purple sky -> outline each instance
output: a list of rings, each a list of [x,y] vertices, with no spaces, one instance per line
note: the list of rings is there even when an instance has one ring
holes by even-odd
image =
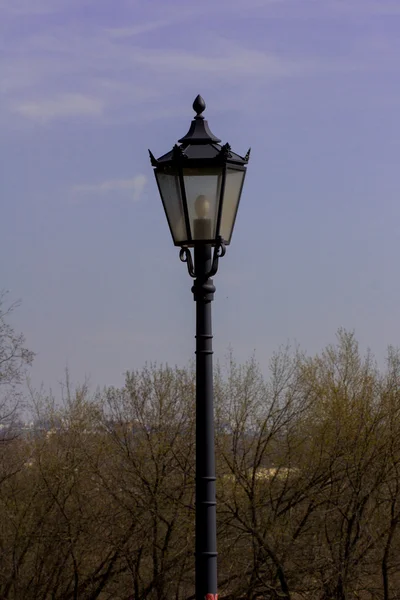
[[[387,345],[400,343],[399,199],[400,121],[400,0],[170,0],[90,0],[0,0],[0,102],[1,148],[0,288],[10,289],[10,299],[23,301],[13,321],[37,355],[31,374],[34,385],[56,386],[67,364],[76,383],[88,375],[93,386],[123,383],[123,372],[151,361],[187,364],[194,351],[194,305],[189,277],[172,243],[147,154],[148,147],[157,156],[167,152],[188,129],[193,114],[191,103],[199,92],[207,102],[206,116],[213,132],[240,154],[253,150],[232,243],[216,277],[217,291],[213,308],[216,358],[223,359],[230,344],[239,361],[246,360],[253,351],[265,367],[272,352],[291,339],[313,354],[334,339],[338,327],[353,328],[363,348],[370,346],[381,362]]]

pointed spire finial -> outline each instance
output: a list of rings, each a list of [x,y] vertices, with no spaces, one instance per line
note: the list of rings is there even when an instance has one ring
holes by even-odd
[[[205,110],[206,106],[204,99],[199,95],[198,94],[193,103],[193,110],[196,112],[196,116],[199,117],[204,110]]]
[[[182,138],[178,140],[178,143],[185,145],[208,144],[219,143],[221,140],[214,135],[210,130],[207,121],[202,114],[206,107],[204,99],[198,94],[193,103],[193,108],[196,113],[196,115],[192,121],[188,133]]]

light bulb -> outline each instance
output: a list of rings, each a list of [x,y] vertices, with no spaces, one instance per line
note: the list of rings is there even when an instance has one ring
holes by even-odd
[[[204,195],[199,195],[196,199],[194,205],[195,211],[198,218],[205,218],[209,216],[210,208],[210,202],[206,196]]]

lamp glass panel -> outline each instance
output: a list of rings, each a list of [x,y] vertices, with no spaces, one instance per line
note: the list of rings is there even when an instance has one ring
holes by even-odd
[[[245,173],[245,171],[232,169],[227,168],[224,193],[220,227],[220,234],[227,244],[230,242],[232,234],[237,211],[240,199]]]
[[[193,241],[206,240],[214,240],[216,237],[216,228],[221,189],[222,176],[223,168],[183,168],[183,174],[189,219]]]
[[[178,171],[170,169],[168,172],[157,172],[155,173],[164,207],[170,227],[173,239],[175,244],[188,240],[188,234],[186,228]]]

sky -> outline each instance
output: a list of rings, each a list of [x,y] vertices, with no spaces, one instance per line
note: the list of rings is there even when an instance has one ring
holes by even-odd
[[[254,354],[265,369],[273,352],[290,341],[313,354],[334,341],[338,327],[354,330],[363,350],[369,347],[381,362],[388,345],[400,344],[399,200],[400,116],[400,0],[148,0],[0,0],[0,289],[9,290],[9,299],[23,301],[12,320],[37,355],[30,373],[32,385],[57,388],[67,366],[73,382],[88,380],[92,386],[123,385],[125,372],[151,362],[185,365],[193,358],[195,315],[190,278],[173,245],[149,161],[148,148],[158,157],[167,152],[189,129],[194,98],[201,93],[207,105],[205,114],[212,132],[243,156],[251,145],[252,151],[233,238],[214,280],[217,289],[213,306],[215,359],[223,361],[230,347],[240,363]]]

